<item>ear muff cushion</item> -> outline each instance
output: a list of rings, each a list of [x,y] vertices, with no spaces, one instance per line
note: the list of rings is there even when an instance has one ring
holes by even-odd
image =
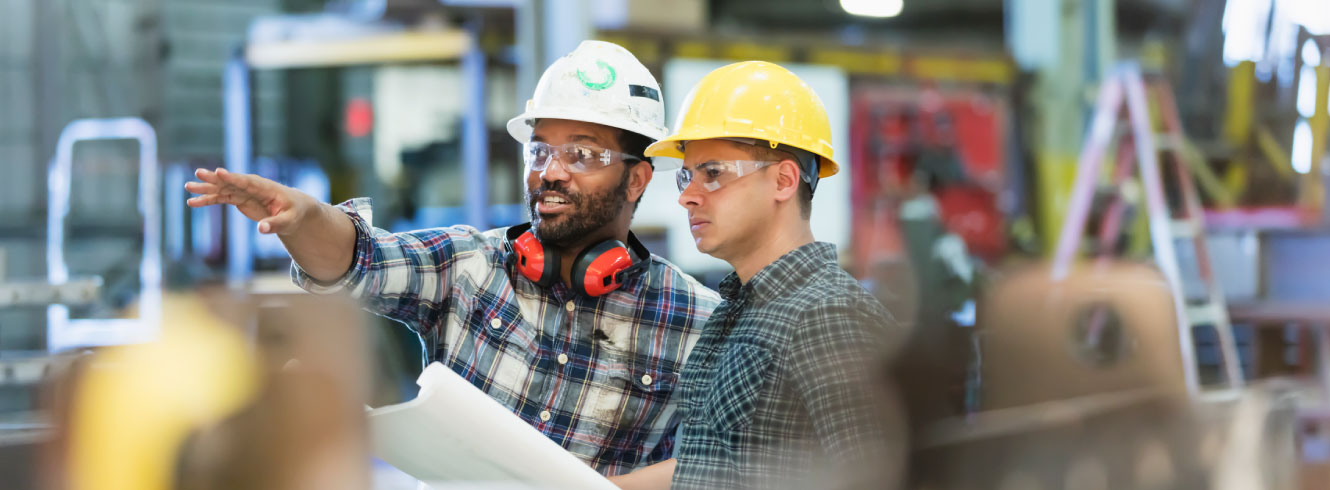
[[[559,255],[553,250],[547,250],[532,232],[526,231],[512,241],[513,251],[515,255],[515,265],[518,271],[525,277],[543,287],[551,286],[558,279]]]
[[[632,255],[624,244],[616,240],[606,240],[586,249],[577,256],[572,271],[572,285],[575,291],[593,297],[608,294],[619,287],[620,273],[633,265]]]

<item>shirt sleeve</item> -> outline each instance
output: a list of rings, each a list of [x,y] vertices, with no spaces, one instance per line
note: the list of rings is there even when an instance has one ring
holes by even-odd
[[[450,290],[457,274],[457,262],[470,255],[483,253],[488,243],[476,228],[460,226],[395,233],[372,227],[372,210],[369,198],[357,198],[335,206],[350,217],[356,229],[355,249],[351,266],[341,278],[324,284],[310,276],[293,261],[291,271],[293,282],[307,291],[318,294],[345,293],[362,300],[369,311],[403,323],[421,334],[439,326],[446,309]]]
[[[904,408],[885,366],[892,341],[894,322],[881,306],[856,304],[850,301],[836,300],[823,302],[805,311],[797,340],[791,346],[789,356],[793,385],[810,417],[817,437],[828,459],[827,463],[836,466],[838,474],[864,482],[903,481],[908,432]]]

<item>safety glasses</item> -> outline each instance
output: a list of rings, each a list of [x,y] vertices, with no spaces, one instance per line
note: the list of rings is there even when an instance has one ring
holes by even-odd
[[[681,168],[676,173],[676,183],[680,193],[684,192],[692,182],[696,181],[700,183],[702,188],[709,192],[713,192],[727,185],[744,176],[755,172],[764,167],[779,163],[778,161],[738,160],[713,160],[698,164],[691,169]]]
[[[533,141],[526,144],[524,148],[523,159],[528,172],[538,172],[543,171],[547,168],[551,161],[556,159],[563,163],[568,173],[584,173],[599,169],[618,161],[630,161],[635,162],[641,159],[628,154],[581,143],[569,143],[561,145],[551,145],[543,142]]]

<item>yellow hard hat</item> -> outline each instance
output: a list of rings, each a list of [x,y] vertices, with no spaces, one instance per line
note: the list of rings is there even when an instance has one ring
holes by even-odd
[[[819,178],[826,178],[839,172],[833,154],[831,128],[823,102],[808,85],[788,70],[776,64],[760,61],[745,61],[718,68],[707,75],[696,85],[685,100],[673,134],[647,148],[645,155],[683,158],[682,144],[689,141],[719,138],[749,138],[767,141],[774,148],[778,145],[785,145],[816,154],[820,161]]]

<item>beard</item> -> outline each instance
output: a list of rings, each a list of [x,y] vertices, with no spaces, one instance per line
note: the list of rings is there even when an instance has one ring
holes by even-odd
[[[532,220],[532,227],[536,235],[544,245],[560,248],[570,248],[578,243],[594,236],[595,232],[608,225],[618,214],[626,204],[629,179],[629,172],[624,172],[623,178],[617,187],[601,193],[574,193],[568,190],[565,182],[551,182],[542,180],[539,188],[528,190],[527,195],[528,210]],[[565,214],[556,221],[548,221],[536,211],[539,195],[546,191],[558,192],[564,195],[571,205],[573,211]]]

